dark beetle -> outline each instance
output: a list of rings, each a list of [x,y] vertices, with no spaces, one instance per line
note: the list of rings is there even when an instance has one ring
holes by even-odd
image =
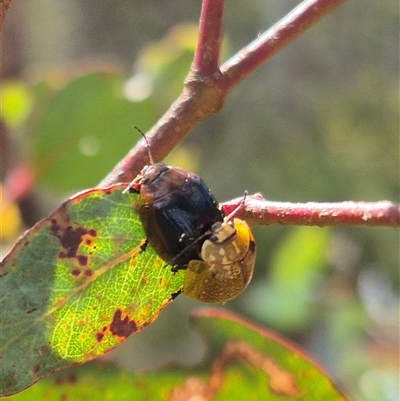
[[[202,179],[197,175],[175,167],[169,167],[162,163],[156,163],[144,167],[141,172],[129,186],[141,195],[137,205],[137,210],[142,222],[148,241],[162,259],[168,263],[173,265],[175,269],[186,268],[190,261],[199,259],[202,245],[206,239],[210,237],[212,224],[223,221],[224,217],[223,213],[219,208],[216,200]]]

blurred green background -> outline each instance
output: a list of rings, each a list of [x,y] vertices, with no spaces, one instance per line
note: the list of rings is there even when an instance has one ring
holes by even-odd
[[[179,94],[193,58],[201,2],[192,0],[96,0],[13,1],[5,22],[2,38],[2,116],[1,145],[2,254],[8,251],[19,232],[47,214],[64,198],[78,191],[95,186],[139,139],[133,125],[147,131]],[[200,173],[219,201],[241,196],[244,190],[263,193],[266,199],[296,202],[356,200],[373,201],[388,199],[399,203],[399,5],[387,0],[376,2],[348,1],[256,71],[230,94],[223,111],[205,121],[168,157],[167,162]],[[258,227],[254,230],[259,249],[254,280],[240,297],[224,306],[276,330],[302,345],[330,371],[333,378],[359,401],[397,401],[399,392],[399,233],[389,228],[348,228]],[[201,359],[203,344],[189,328],[188,313],[202,304],[180,296],[153,324],[104,357],[124,368],[142,370],[159,367],[172,359],[189,365]],[[298,1],[226,1],[223,62],[296,6]],[[33,181],[33,191],[23,190]]]

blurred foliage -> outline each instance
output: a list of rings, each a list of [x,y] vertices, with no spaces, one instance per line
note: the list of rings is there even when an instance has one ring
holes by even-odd
[[[74,191],[92,186],[101,180],[119,159],[123,157],[139,135],[132,127],[132,119],[139,127],[147,128],[155,117],[149,101],[132,102],[122,98],[122,79],[117,73],[91,73],[75,78],[58,90],[53,90],[42,83],[40,98],[37,101],[35,110],[32,114],[32,123],[30,128],[32,160],[35,164],[38,183],[49,188],[60,191]]]
[[[258,70],[231,93],[223,110],[200,125],[169,157],[171,163],[199,172],[219,200],[237,197],[246,189],[250,192],[262,192],[266,198],[289,201],[399,200],[399,71],[398,3],[386,1],[366,5],[362,0],[355,0],[344,4]],[[35,165],[41,197],[63,199],[65,193],[94,186],[139,138],[131,125],[137,125],[145,131],[157,120],[175,98],[189,69],[195,44],[193,29],[186,22],[198,20],[200,2],[111,1],[74,1],[65,5],[42,2],[20,4],[10,11],[6,23],[20,35],[25,52],[20,61],[22,74],[12,81],[3,76],[3,87],[17,85],[12,103],[3,108],[4,119],[14,129],[8,139],[12,146],[2,148],[2,169],[11,168],[19,158]],[[314,355],[361,401],[396,401],[399,389],[399,272],[398,231],[386,228],[322,228],[255,227],[258,246],[257,267],[253,281],[243,295],[225,306],[290,335]],[[188,311],[199,303],[179,297],[144,334],[135,336],[106,357],[124,367],[148,369],[177,357],[188,364],[198,359],[201,348],[187,327]],[[299,2],[253,1],[244,3],[237,0],[226,5],[225,33],[231,49],[238,50]],[[124,73],[109,69],[104,73],[104,62],[91,61],[91,73],[83,59],[93,55],[120,59]],[[2,55],[13,54],[5,42]],[[64,81],[53,80],[61,70]]]
[[[252,314],[264,323],[275,327],[288,333],[297,332],[299,328],[308,325],[313,318],[316,304],[315,300],[319,282],[327,269],[326,254],[331,238],[331,230],[314,227],[296,227],[277,245],[270,263],[269,277],[258,281],[244,294],[242,302],[252,310]]]
[[[113,366],[97,362],[71,368],[57,373],[22,392],[5,398],[8,401],[20,401],[36,399],[66,399],[70,400],[95,399],[113,401],[134,400],[164,400],[177,401],[189,399],[209,399],[205,395],[216,394],[212,399],[219,400],[246,399],[251,392],[251,400],[288,401],[292,400],[315,401],[345,401],[346,399],[321,369],[297,348],[274,333],[247,321],[230,312],[219,309],[208,308],[194,314],[192,321],[195,329],[202,334],[207,345],[207,357],[203,363],[195,368],[187,369],[176,366],[170,366],[161,371],[143,374],[130,374]],[[235,338],[231,339],[234,332]]]
[[[14,80],[8,80],[2,84],[1,89],[2,102],[1,113],[3,120],[11,127],[18,127],[26,118],[28,116],[32,106],[32,98],[31,89],[25,82]]]
[[[168,108],[173,100],[178,97],[182,90],[182,84],[185,79],[192,61],[197,41],[197,26],[193,24],[177,25],[168,33],[164,39],[150,44],[141,51],[135,64],[135,74],[127,82],[125,86],[125,93],[128,98],[135,100],[142,97],[152,95],[157,97],[152,105],[157,106],[157,112],[162,113]],[[139,92],[144,85],[148,88],[144,95]]]

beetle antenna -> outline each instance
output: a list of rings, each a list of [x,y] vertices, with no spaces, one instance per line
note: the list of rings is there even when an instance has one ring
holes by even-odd
[[[155,164],[151,153],[151,148],[147,138],[141,129],[135,125],[132,127],[137,130],[141,135],[144,139],[146,143],[147,150],[149,159],[151,165]]]
[[[146,143],[146,146],[150,163],[152,165],[154,164],[154,160],[153,160],[151,152],[151,148],[147,138],[143,132],[140,128],[134,125],[133,128],[137,130],[141,135],[144,139]],[[124,189],[122,193],[124,194],[128,192],[130,190],[137,179],[139,177],[137,177],[131,181],[128,186]]]

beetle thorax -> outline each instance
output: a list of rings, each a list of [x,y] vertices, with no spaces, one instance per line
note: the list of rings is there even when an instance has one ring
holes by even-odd
[[[183,174],[181,170],[176,168],[172,169],[162,163],[157,163],[157,164],[145,166],[141,172],[141,177],[139,183],[141,196],[144,202],[153,202],[161,199],[182,187],[187,177],[187,173]]]

